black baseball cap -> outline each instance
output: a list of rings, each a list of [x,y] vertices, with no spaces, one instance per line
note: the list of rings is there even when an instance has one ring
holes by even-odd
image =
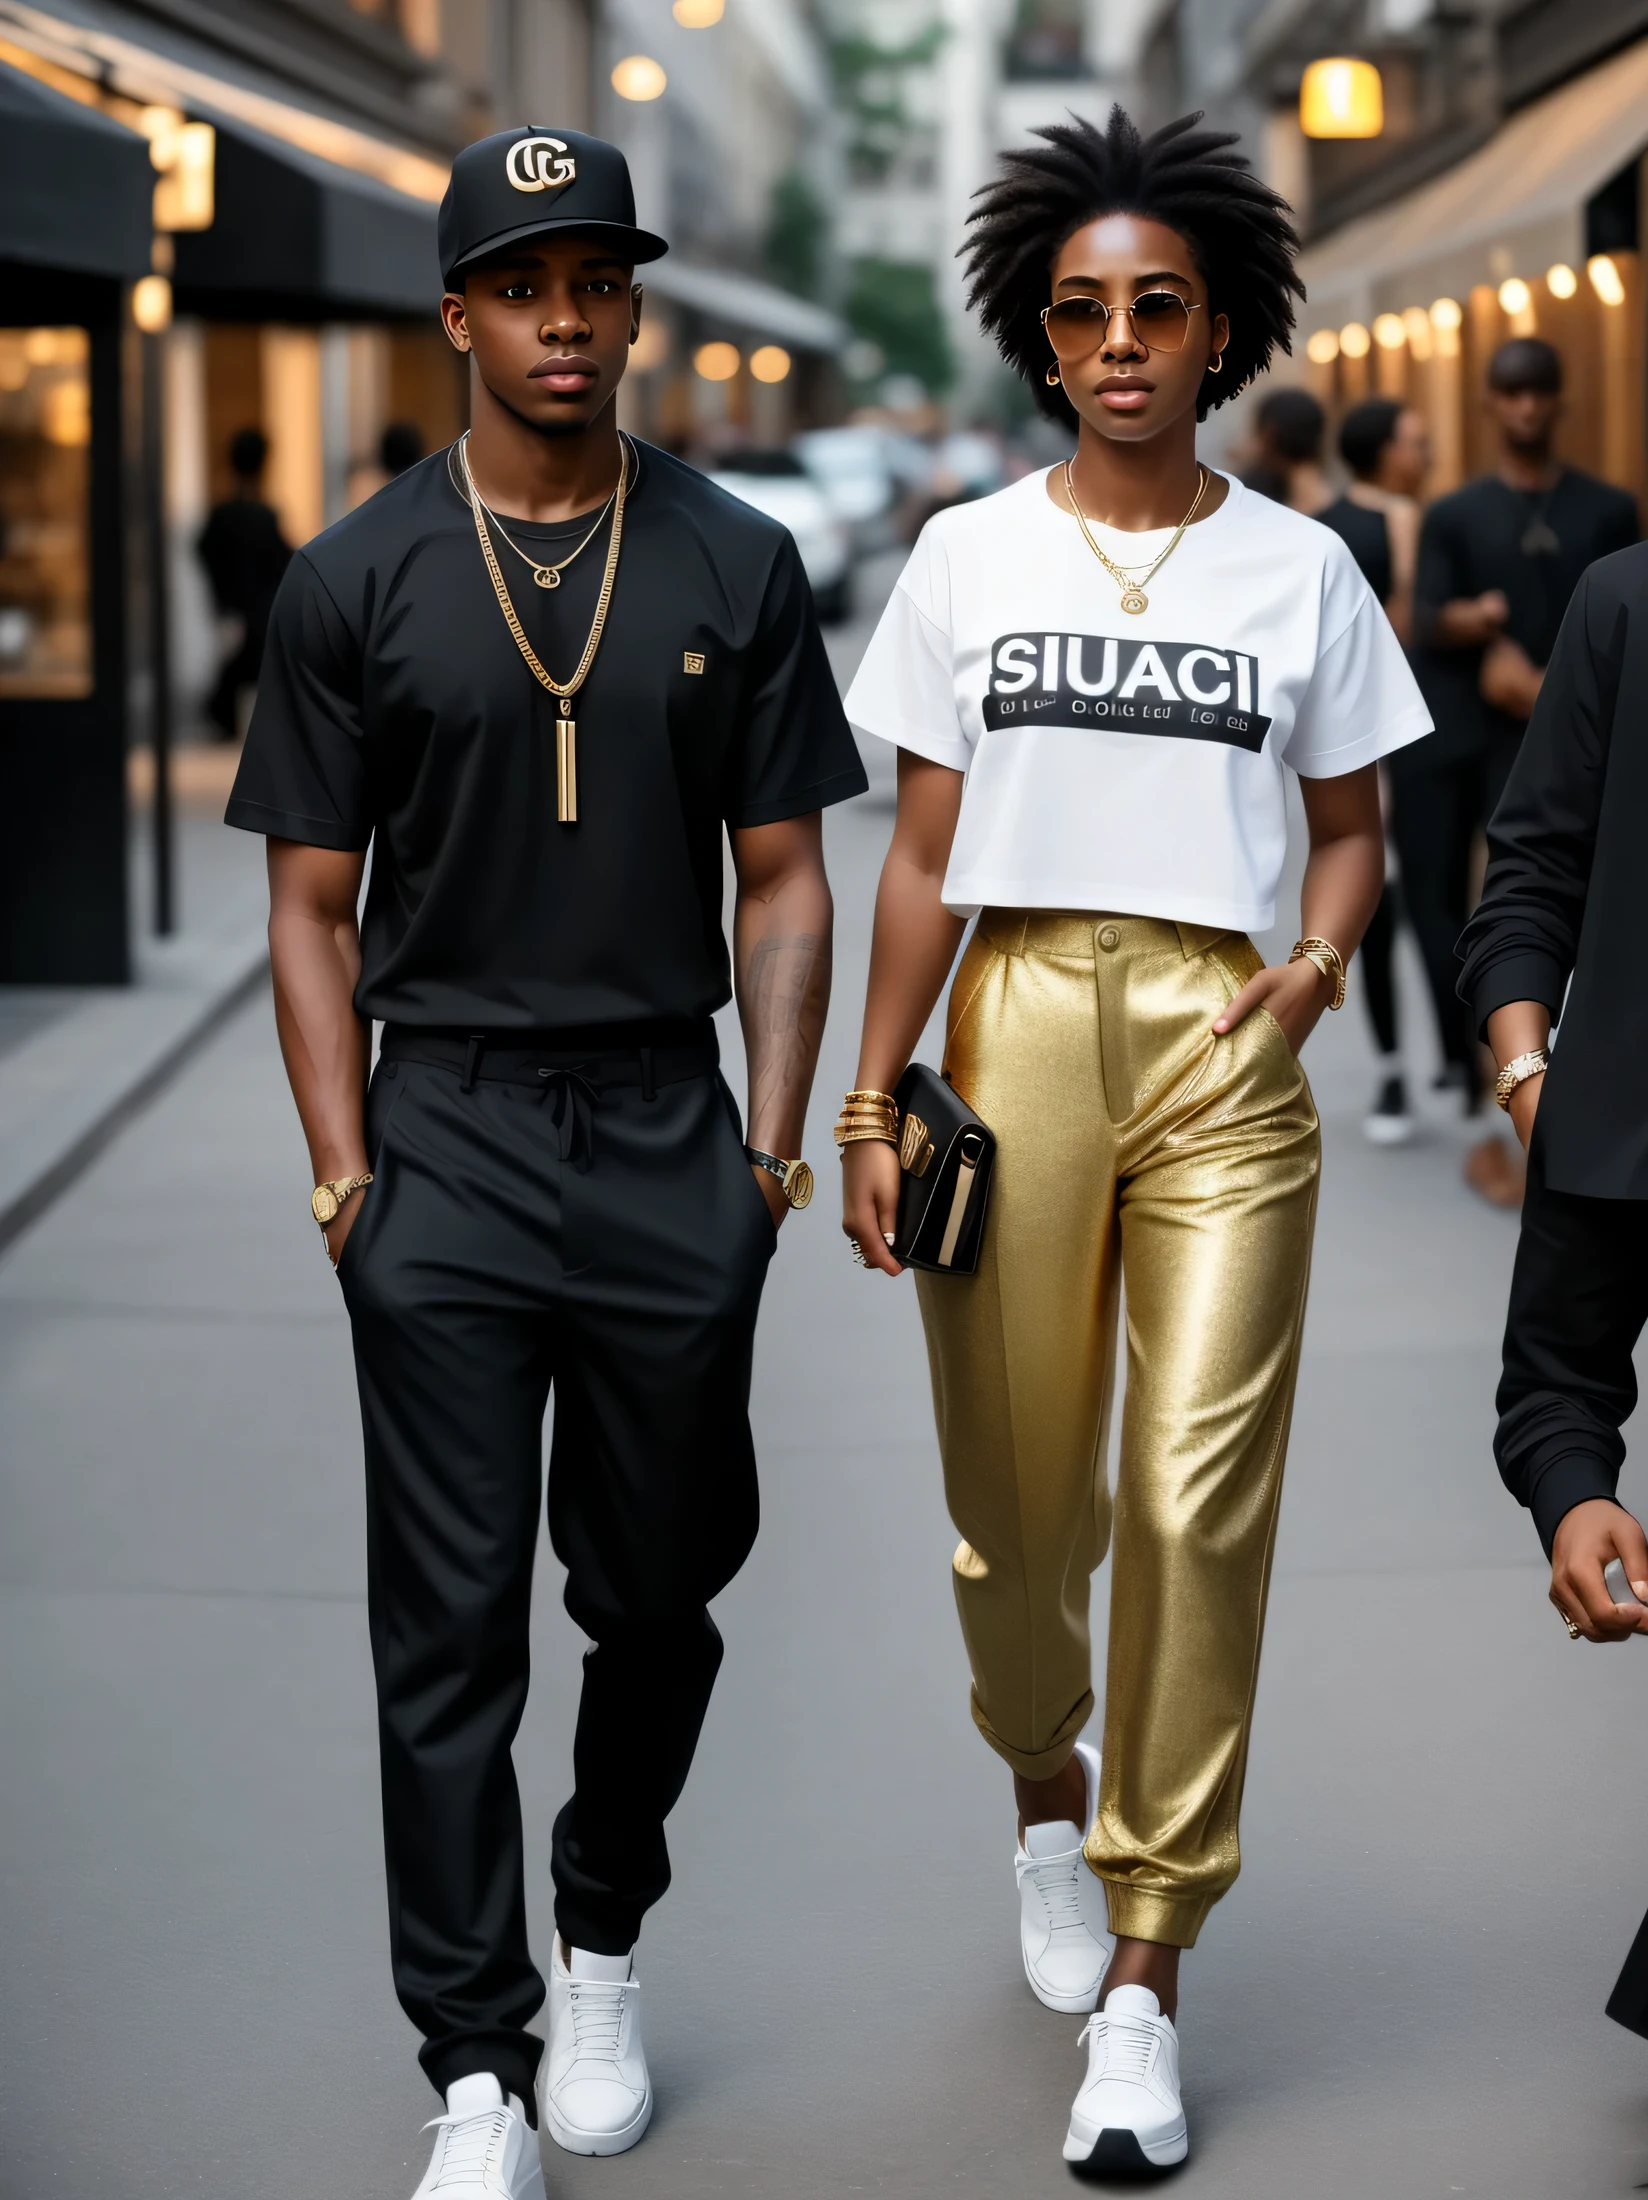
[[[530,237],[563,230],[583,230],[606,238],[623,258],[634,264],[658,259],[669,249],[665,240],[636,226],[633,186],[625,157],[615,145],[573,130],[530,125],[491,135],[470,145],[456,156],[438,218],[438,244],[443,280],[449,287],[460,270],[504,247]]]

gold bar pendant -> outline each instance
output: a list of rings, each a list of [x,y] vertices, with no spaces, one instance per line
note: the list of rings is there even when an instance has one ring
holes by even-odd
[[[578,822],[576,739],[576,720],[564,717],[556,720],[558,821],[564,824]]]

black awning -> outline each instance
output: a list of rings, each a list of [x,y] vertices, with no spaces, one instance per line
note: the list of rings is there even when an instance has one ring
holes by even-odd
[[[220,116],[200,112],[216,126],[215,217],[210,229],[177,234],[174,282],[179,310],[211,316],[309,320],[429,315],[441,297],[435,206]]]
[[[152,195],[155,177],[146,140],[133,130],[13,68],[0,63],[0,258],[92,275],[136,279],[150,268]]]

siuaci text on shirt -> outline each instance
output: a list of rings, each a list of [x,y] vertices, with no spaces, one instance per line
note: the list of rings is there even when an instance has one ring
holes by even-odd
[[[991,649],[991,676],[983,704],[983,725],[990,730],[1030,723],[1080,727],[1096,724],[1131,733],[1215,741],[1256,753],[1262,749],[1271,721],[1258,712],[1259,666],[1253,655],[1200,643],[1175,643],[1114,636],[1014,633],[998,638]]]

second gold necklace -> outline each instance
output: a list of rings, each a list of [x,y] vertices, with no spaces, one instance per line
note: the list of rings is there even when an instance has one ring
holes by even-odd
[[[1160,553],[1136,579],[1132,576],[1136,568],[1125,568],[1109,557],[1096,541],[1076,496],[1072,472],[1073,461],[1067,461],[1064,468],[1065,483],[1071,507],[1090,550],[1121,588],[1121,609],[1128,614],[1142,614],[1148,607],[1149,600],[1144,588],[1176,548],[1203,501],[1211,476],[1206,468],[1198,465],[1198,488],[1191,506]]]

